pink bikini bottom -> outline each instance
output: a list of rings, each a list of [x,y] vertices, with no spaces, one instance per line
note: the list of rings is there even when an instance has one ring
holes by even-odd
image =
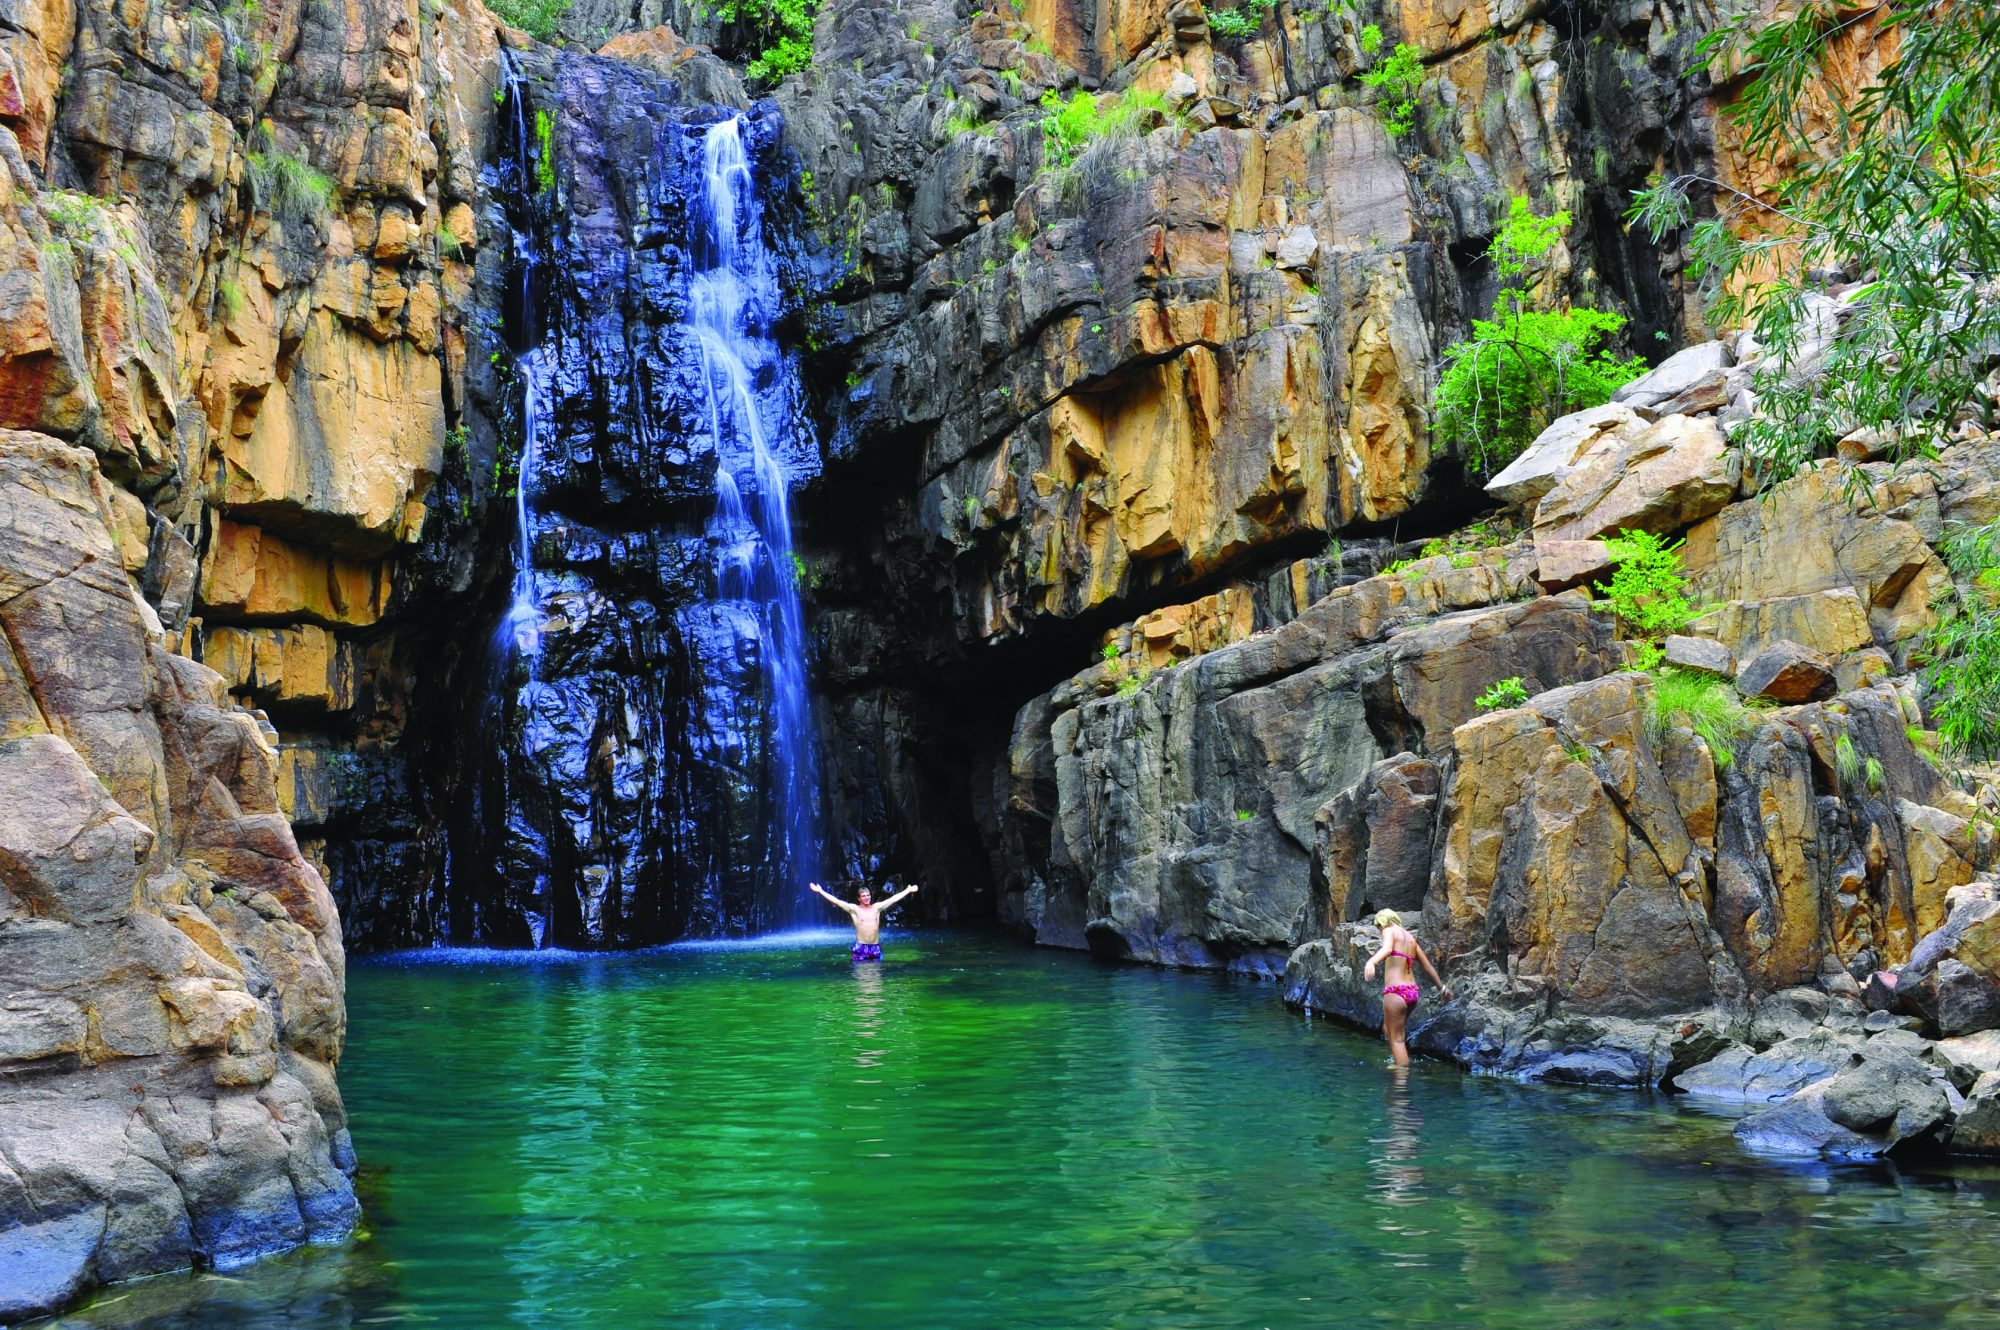
[[[1401,998],[1409,1009],[1413,1009],[1419,1004],[1419,991],[1416,985],[1405,983],[1385,987],[1382,992],[1385,997],[1392,995]]]

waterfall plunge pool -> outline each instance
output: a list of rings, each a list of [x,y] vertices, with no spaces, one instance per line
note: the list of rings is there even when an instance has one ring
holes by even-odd
[[[891,934],[884,966],[851,966],[843,931],[732,945],[696,945],[614,956],[455,952],[357,962],[350,970],[350,1045],[340,1075],[364,1168],[365,1232],[341,1248],[305,1250],[225,1274],[171,1277],[110,1289],[61,1325],[221,1330],[282,1327],[711,1327],[741,1330],[1286,1327],[1990,1326],[2000,1319],[2000,1172],[1965,1168],[1925,1178],[1885,1168],[1787,1167],[1743,1155],[1724,1120],[1659,1096],[1519,1085],[1426,1063],[1397,1078],[1380,1043],[1285,1011],[1269,983],[1132,967],[972,936]]]

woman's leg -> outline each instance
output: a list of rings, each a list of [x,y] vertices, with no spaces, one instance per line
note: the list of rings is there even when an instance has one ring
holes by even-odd
[[[1391,1048],[1393,1059],[1397,1066],[1406,1066],[1410,1063],[1405,1037],[1405,1027],[1408,1008],[1402,997],[1386,993],[1383,998],[1383,1023],[1385,1036]]]

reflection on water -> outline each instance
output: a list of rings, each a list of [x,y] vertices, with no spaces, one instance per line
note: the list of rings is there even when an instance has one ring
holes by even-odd
[[[1410,1067],[1391,1067],[1384,1072],[1383,1115],[1384,1131],[1373,1143],[1379,1152],[1375,1165],[1376,1181],[1373,1188],[1379,1200],[1391,1207],[1423,1204],[1423,1167],[1418,1161],[1423,1115],[1412,1099],[1409,1082],[1411,1073]]]
[[[1891,1169],[1784,1168],[1743,1156],[1722,1119],[1645,1096],[1517,1086],[1429,1064],[1388,1072],[1379,1042],[1286,1014],[1267,985],[1135,968],[976,940],[897,936],[885,964],[853,966],[837,932],[785,946],[670,949],[631,957],[360,963],[351,970],[351,1047],[341,1073],[367,1175],[367,1236],[337,1250],[301,1253],[224,1277],[168,1278],[113,1291],[65,1325],[190,1330],[196,1327],[692,1327],[703,1330],[851,1330],[857,1326],[1154,1330],[1255,1327],[1755,1327],[2000,1324],[2000,1178],[1990,1169],[1917,1177]]]

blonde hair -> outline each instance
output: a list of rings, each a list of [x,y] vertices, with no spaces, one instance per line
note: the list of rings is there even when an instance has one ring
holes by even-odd
[[[1374,914],[1373,921],[1378,928],[1386,929],[1391,926],[1403,926],[1402,916],[1395,910],[1386,908]]]

